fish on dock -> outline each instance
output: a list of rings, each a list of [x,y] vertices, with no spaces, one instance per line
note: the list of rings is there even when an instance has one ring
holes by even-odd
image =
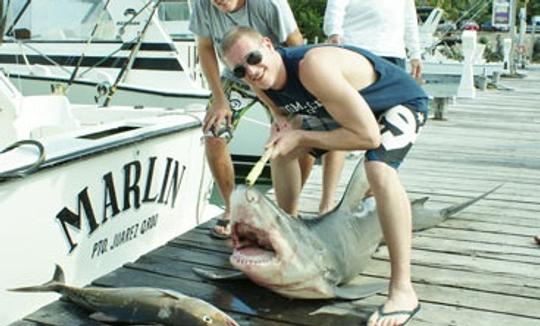
[[[64,271],[57,264],[52,280],[41,285],[11,289],[9,291],[24,292],[56,292],[65,296],[77,305],[93,312],[89,317],[100,322],[111,323],[148,324],[183,326],[238,326],[238,323],[225,313],[214,306],[200,299],[188,296],[175,291],[148,287],[133,287],[113,288],[91,287],[80,288],[65,285]]]
[[[234,249],[230,259],[232,265],[241,272],[234,271],[223,274],[216,274],[203,269],[194,268],[194,272],[202,277],[215,280],[236,279],[244,275],[255,283],[287,297],[309,299],[325,299],[330,298],[351,299],[361,299],[384,290],[388,287],[384,282],[360,284],[351,281],[367,268],[375,251],[382,241],[383,237],[376,211],[367,210],[362,205],[362,197],[369,186],[364,170],[363,160],[360,160],[355,169],[339,205],[330,212],[313,219],[294,218],[283,211],[270,199],[255,189],[241,186],[234,191],[232,197],[232,233]],[[464,203],[454,205],[441,210],[428,209],[423,206],[428,198],[422,198],[411,202],[413,217],[413,230],[422,230],[436,225],[496,190],[499,186]]]

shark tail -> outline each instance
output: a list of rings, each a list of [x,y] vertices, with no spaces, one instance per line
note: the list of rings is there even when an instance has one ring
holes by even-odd
[[[364,164],[364,158],[361,158],[357,164],[353,172],[349,182],[346,188],[342,199],[340,203],[336,209],[343,209],[347,210],[351,212],[358,208],[358,206],[361,202],[361,200],[368,189],[369,185],[365,171]]]
[[[457,204],[453,205],[441,210],[441,216],[445,218],[445,219],[452,216],[468,207],[469,206],[484,198],[498,189],[505,184],[499,184],[490,190],[476,197],[462,203]]]
[[[8,289],[8,291],[19,292],[60,292],[64,287],[65,282],[65,278],[64,273],[62,269],[59,265],[56,265],[52,280],[49,281],[41,285]]]
[[[411,206],[413,213],[413,231],[419,231],[427,229],[437,225],[441,223],[450,217],[461,211],[480,200],[484,198],[502,186],[504,184],[501,184],[488,191],[476,197],[462,203],[456,204],[437,211],[427,210],[424,206],[425,203],[430,197],[423,197],[412,201]]]

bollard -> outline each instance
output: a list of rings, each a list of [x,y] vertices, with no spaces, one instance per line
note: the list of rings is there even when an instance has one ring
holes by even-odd
[[[473,58],[476,46],[476,40],[477,38],[476,31],[469,30],[465,30],[462,34],[462,46],[464,58],[463,63],[463,68],[459,86],[457,96],[461,98],[474,98],[476,94],[475,91],[474,83],[473,62],[474,58]]]

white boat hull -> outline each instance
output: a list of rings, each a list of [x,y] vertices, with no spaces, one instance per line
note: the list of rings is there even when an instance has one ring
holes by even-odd
[[[68,147],[64,136],[43,140],[47,159],[38,171],[25,177],[5,179],[0,182],[0,215],[2,220],[0,258],[2,262],[2,276],[0,280],[0,324],[7,324],[21,318],[47,303],[58,298],[55,294],[25,294],[9,292],[5,289],[41,283],[49,279],[54,269],[54,264],[59,264],[65,270],[68,284],[82,286],[161,245],[212,217],[212,215],[203,213],[211,191],[212,179],[205,164],[200,122],[189,115],[174,115],[157,117],[151,111],[147,117],[127,123],[120,120],[137,113],[134,109],[115,112],[117,123],[100,125],[107,112],[97,110],[85,112],[81,109],[78,114],[86,115],[86,121],[95,126],[75,131]],[[32,147],[24,146],[0,156],[13,155],[0,162],[4,171],[14,169],[8,165],[17,162],[22,166],[35,160],[36,153]],[[198,118],[202,117],[202,112],[197,112]]]

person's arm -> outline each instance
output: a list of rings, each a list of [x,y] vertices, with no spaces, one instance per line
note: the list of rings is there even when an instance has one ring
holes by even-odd
[[[409,52],[409,55],[411,67],[411,75],[417,79],[421,77],[422,69],[421,52],[419,38],[419,34],[418,23],[415,4],[413,0],[406,0],[405,7],[404,27],[405,27],[404,37],[405,45]]]
[[[212,102],[205,117],[203,128],[204,132],[208,131],[212,126],[218,128],[220,123],[225,118],[230,125],[231,121],[232,113],[230,109],[228,100],[223,90],[220,75],[218,60],[214,47],[212,39],[207,37],[197,37],[197,46],[201,67],[212,94]]]
[[[288,132],[284,135],[279,135],[271,141],[275,144],[273,156],[285,155],[297,148],[317,148],[329,150],[348,150],[369,149],[379,147],[381,140],[377,122],[368,104],[357,90],[370,84],[375,78],[371,65],[368,60],[352,52],[338,48],[322,47],[310,50],[300,64],[299,77],[306,89],[318,99],[335,121],[343,127],[330,131],[317,131],[295,130]]]
[[[343,34],[344,36],[343,27],[346,8],[351,0],[328,0],[326,6],[324,17],[323,26],[324,33],[328,36],[327,43],[341,44],[343,41]]]
[[[288,35],[287,39],[286,40],[286,45],[290,47],[303,45],[303,37],[299,29],[296,29],[295,31]]]
[[[275,104],[263,91],[259,89],[253,88],[254,91],[259,99],[269,108],[273,118],[271,129],[270,139],[273,139],[276,134],[292,128],[292,126],[287,115],[280,111]],[[273,141],[269,141],[266,146],[270,145]]]

